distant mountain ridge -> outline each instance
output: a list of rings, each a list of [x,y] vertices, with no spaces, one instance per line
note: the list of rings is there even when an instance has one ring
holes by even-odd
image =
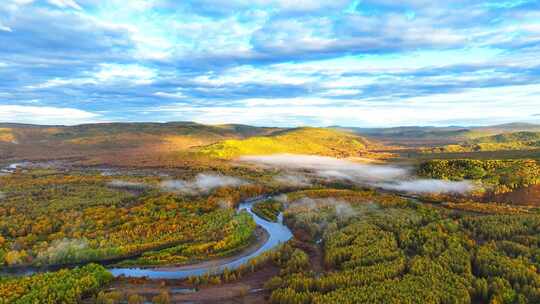
[[[383,128],[375,128],[331,127],[340,130],[347,130],[372,139],[381,140],[387,143],[402,145],[436,145],[455,144],[480,138],[504,133],[517,132],[540,132],[540,125],[528,123],[510,123],[490,126],[477,126],[473,127],[455,126],[442,127],[426,126],[414,126]]]
[[[500,143],[523,142],[527,142],[540,141],[540,132],[524,131],[519,131],[521,132],[505,133],[499,134],[491,136],[477,138],[471,142],[478,143]]]
[[[149,160],[158,159],[157,166],[163,162],[174,163],[179,157],[187,161],[198,157],[228,159],[243,155],[256,154],[290,153],[323,155],[339,157],[361,156],[388,151],[388,146],[441,148],[451,144],[453,148],[466,149],[458,145],[472,143],[476,140],[492,142],[476,143],[483,145],[480,149],[500,149],[494,144],[505,145],[511,148],[520,147],[529,147],[536,137],[529,133],[509,135],[503,134],[519,132],[540,132],[540,125],[517,123],[483,127],[407,127],[385,128],[353,128],[339,127],[317,128],[310,127],[290,128],[257,127],[239,124],[208,125],[191,122],[173,122],[163,123],[142,122],[138,123],[109,123],[87,124],[72,126],[46,126],[10,123],[0,123],[0,161],[5,160],[65,158],[98,159],[94,163],[99,163],[106,159],[110,163],[123,163],[125,159],[142,162],[154,163]]]

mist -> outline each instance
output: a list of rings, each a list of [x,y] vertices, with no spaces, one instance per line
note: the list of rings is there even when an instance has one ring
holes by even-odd
[[[393,183],[383,183],[374,185],[384,189],[407,192],[420,193],[447,193],[460,194],[470,192],[475,189],[475,185],[468,181],[461,181],[457,182],[453,181],[436,180],[430,179],[421,179],[415,180],[400,181]]]
[[[148,187],[149,186],[143,183],[118,180],[113,180],[108,183],[108,186],[115,188],[119,188],[136,189],[143,189]]]
[[[240,186],[246,184],[244,180],[237,178],[228,176],[209,174],[198,174],[193,181],[173,180],[164,181],[160,183],[161,188],[165,190],[165,191],[182,192],[193,194],[200,193],[207,193],[212,190],[219,187],[231,186],[235,187]]]
[[[282,194],[272,197],[274,200],[280,202],[284,204],[288,203],[289,199],[288,201],[288,196],[285,194]]]
[[[307,176],[299,174],[283,174],[274,177],[274,180],[279,183],[285,185],[299,187],[307,187],[312,185],[310,180]]]
[[[357,214],[358,212],[357,210],[353,209],[351,205],[348,202],[340,201],[334,205],[335,209],[335,213],[338,218],[348,218],[353,216]]]
[[[45,262],[50,263],[61,262],[70,257],[74,257],[82,250],[88,248],[88,242],[84,239],[64,239],[60,240],[56,240],[48,247],[46,251],[42,252],[38,255],[38,259]]]
[[[335,212],[338,217],[342,217],[346,218],[357,214],[357,211],[353,209],[349,203],[343,200],[339,200],[334,198],[315,198],[303,197],[287,205],[287,209],[294,209],[298,208],[305,209],[310,211],[330,206],[335,208]]]
[[[292,183],[300,181],[297,177],[303,175],[299,175],[298,170],[309,170],[314,177],[322,178],[328,181],[346,181],[358,184],[377,187],[389,190],[419,193],[466,193],[475,190],[475,185],[468,181],[463,181],[457,182],[438,180],[424,179],[419,179],[411,174],[410,170],[396,166],[386,165],[378,165],[358,163],[346,160],[327,157],[306,155],[278,154],[277,155],[259,156],[244,156],[238,160],[253,163],[264,167],[275,168],[280,168],[287,171],[281,175],[282,182],[288,181]]]
[[[262,156],[245,156],[240,158],[241,161],[250,162],[269,167],[274,167],[293,170],[306,169],[310,170],[317,176],[328,179],[338,179],[356,182],[378,182],[408,177],[408,170],[393,166],[364,164],[328,157],[305,155],[281,154],[276,155]]]

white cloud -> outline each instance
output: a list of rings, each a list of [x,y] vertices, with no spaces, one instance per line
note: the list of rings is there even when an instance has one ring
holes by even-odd
[[[203,85],[214,86],[234,85],[251,83],[254,84],[275,84],[300,85],[316,81],[317,77],[304,75],[301,73],[294,73],[281,71],[278,69],[270,68],[270,69],[247,66],[240,66],[227,70],[219,75],[214,75],[212,74],[199,76],[194,79],[195,82]]]
[[[182,99],[187,98],[185,97],[187,96],[180,92],[171,93],[163,92],[157,92],[153,94],[153,95],[158,97],[174,99]]]
[[[113,84],[124,83],[131,85],[144,85],[151,84],[157,76],[157,73],[152,69],[136,64],[127,65],[117,64],[100,64],[98,71],[83,73],[82,77],[66,79],[68,78],[54,78],[38,84],[26,86],[26,88],[31,90],[67,86],[96,85],[101,85],[105,86]]]
[[[135,84],[147,84],[151,83],[156,76],[156,72],[152,69],[136,64],[127,65],[115,64],[101,64],[100,70],[92,76],[100,82],[120,81],[124,81],[131,82]]]
[[[299,97],[297,98],[255,98],[245,99],[237,102],[243,103],[246,107],[269,106],[273,107],[278,106],[314,106],[327,105],[331,105],[336,102],[329,99],[321,98]]]
[[[48,3],[51,3],[49,4],[54,5],[61,8],[70,8],[78,10],[82,10],[82,9],[78,3],[74,0],[48,0]]]
[[[333,90],[328,90],[322,93],[321,95],[324,96],[346,96],[357,95],[362,93],[362,91],[357,89],[331,89]]]
[[[25,106],[15,105],[0,105],[0,122],[28,123],[39,124],[62,124],[69,125],[92,122],[99,121],[100,115],[95,113],[89,112],[83,110],[71,108],[51,107]]]
[[[98,83],[95,80],[88,78],[68,79],[54,78],[38,84],[26,86],[25,88],[30,90],[41,89],[45,89],[49,88],[65,86],[70,85],[77,85],[94,84]]]
[[[236,106],[191,107],[184,104],[163,106],[150,110],[154,112],[163,112],[173,119],[196,121],[202,123],[218,124],[227,123],[241,123],[257,125],[297,126],[306,125],[333,125],[374,127],[387,126],[466,124],[475,125],[502,123],[520,121],[530,121],[530,113],[536,113],[540,107],[540,85],[520,85],[489,88],[474,88],[452,93],[439,93],[417,97],[386,99],[369,98],[363,99],[309,98],[262,98],[230,101]]]
[[[0,31],[8,32],[12,32],[12,29],[11,28],[0,23]]]

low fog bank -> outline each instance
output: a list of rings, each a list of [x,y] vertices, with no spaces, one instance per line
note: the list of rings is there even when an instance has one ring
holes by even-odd
[[[306,155],[278,154],[277,155],[261,156],[245,156],[240,158],[241,161],[250,162],[269,167],[273,167],[296,170],[305,169],[313,171],[318,177],[333,179],[340,179],[361,182],[381,182],[389,180],[403,178],[408,176],[408,171],[402,168],[389,166],[362,164],[344,160],[328,157]]]
[[[312,186],[310,178],[304,175],[298,174],[283,174],[274,177],[274,180],[279,183],[285,185],[299,187],[303,187]]]
[[[189,181],[183,180],[165,180],[161,182],[156,186],[139,182],[135,182],[116,179],[107,183],[108,187],[136,190],[142,190],[150,188],[156,188],[168,192],[182,192],[188,194],[194,194],[207,193],[216,188],[230,186],[235,187],[247,184],[247,182],[241,179],[229,176],[206,173],[199,173],[194,179]]]
[[[467,181],[457,182],[438,180],[419,179],[412,175],[410,171],[404,168],[390,165],[383,165],[363,164],[341,159],[319,156],[306,155],[278,154],[277,155],[259,156],[244,156],[238,160],[252,163],[269,168],[280,168],[288,171],[282,175],[281,180],[284,182],[289,181],[292,186],[296,182],[301,182],[309,184],[310,180],[304,175],[299,174],[297,170],[309,170],[314,177],[325,179],[329,181],[336,180],[346,181],[364,185],[372,186],[390,190],[419,193],[466,193],[474,190],[475,186],[471,182]],[[300,176],[305,178],[304,180],[297,178]]]
[[[418,180],[399,181],[395,183],[387,183],[375,184],[375,186],[385,189],[398,191],[420,193],[432,193],[439,194],[437,193],[455,194],[466,193],[475,190],[475,185],[468,181],[459,181],[459,182],[439,180],[425,179]]]
[[[235,187],[247,184],[244,180],[234,177],[211,174],[198,174],[193,181],[173,180],[164,181],[160,183],[160,187],[165,191],[182,192],[193,194],[198,193],[207,193],[212,190],[219,187],[231,186]]]
[[[311,211],[327,207],[334,207],[336,216],[341,217],[350,217],[357,214],[357,211],[351,207],[349,203],[343,200],[339,200],[334,198],[317,198],[315,199],[307,197],[303,197],[289,204],[287,204],[286,208],[292,210],[298,209]]]
[[[108,183],[108,186],[115,188],[119,188],[136,189],[143,189],[149,187],[149,186],[143,183],[137,182],[126,181],[120,180],[113,180]]]
[[[38,255],[38,260],[49,263],[63,262],[66,258],[70,258],[76,257],[79,252],[89,247],[86,239],[63,239],[53,241],[46,251],[42,252]]]
[[[344,200],[333,198],[314,198],[304,197],[289,203],[285,203],[286,210],[297,212],[314,211],[323,208],[332,208],[336,217],[340,219],[347,219],[354,216],[359,216],[365,213],[380,210],[380,206],[375,203],[371,202],[364,203],[357,205],[353,208],[351,204]]]

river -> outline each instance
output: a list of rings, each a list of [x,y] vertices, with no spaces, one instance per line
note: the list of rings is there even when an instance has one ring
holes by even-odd
[[[208,273],[221,273],[225,268],[233,270],[246,263],[251,259],[257,257],[266,252],[291,239],[293,235],[289,228],[283,224],[283,215],[279,214],[277,222],[270,222],[256,215],[252,210],[252,204],[268,199],[268,196],[261,196],[245,200],[239,204],[238,212],[244,210],[251,214],[256,224],[267,232],[268,238],[265,243],[254,251],[246,255],[239,254],[238,258],[229,258],[221,260],[216,260],[215,263],[209,262],[202,262],[198,264],[174,267],[117,268],[110,268],[109,271],[116,277],[120,276],[131,277],[147,277],[153,279],[181,279],[193,276],[199,276]],[[27,165],[24,163],[16,163],[5,167],[2,171],[6,173],[12,173],[19,167]],[[36,269],[30,267],[21,271],[16,271],[20,275],[28,275],[36,272]]]
[[[282,213],[278,216],[278,222],[270,222],[259,217],[251,210],[254,203],[262,201],[269,198],[265,196],[247,200],[241,203],[238,208],[238,212],[245,210],[252,215],[257,225],[263,228],[267,232],[269,237],[265,243],[255,251],[247,255],[241,256],[232,260],[228,259],[222,263],[218,262],[209,267],[205,262],[203,266],[198,268],[197,264],[185,266],[171,267],[137,268],[110,268],[109,271],[116,277],[120,276],[133,277],[147,277],[151,279],[181,279],[193,276],[200,276],[209,273],[221,273],[226,268],[233,270],[246,263],[251,259],[259,256],[264,253],[289,240],[292,238],[292,232],[283,223]]]

